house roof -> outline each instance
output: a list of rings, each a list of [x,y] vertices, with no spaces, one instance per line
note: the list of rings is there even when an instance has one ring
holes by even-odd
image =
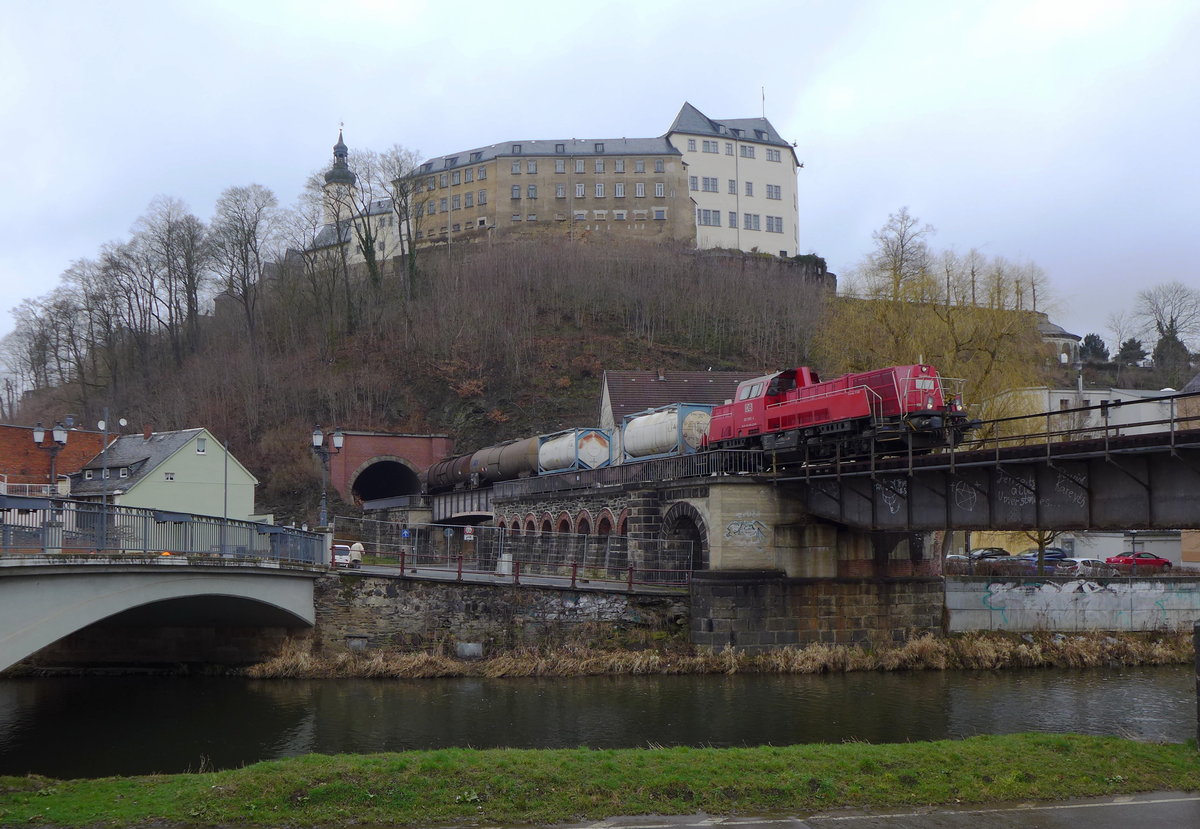
[[[756,372],[696,371],[605,371],[603,380],[615,424],[620,424],[625,416],[649,409],[677,402],[718,405],[733,397],[740,382],[760,375]]]
[[[591,156],[598,157],[636,155],[681,155],[680,151],[670,144],[665,137],[651,138],[618,138],[527,140],[505,141],[427,160],[410,175],[414,177],[467,167],[502,157],[525,157],[540,158],[544,157]],[[557,152],[557,145],[563,145],[563,152]],[[602,145],[602,151],[596,152],[596,145]],[[514,152],[513,147],[520,147],[520,152]]]
[[[710,119],[689,103],[685,103],[669,129],[668,134],[679,132],[687,134],[720,136],[745,141],[776,145],[791,148],[790,144],[784,140],[766,118]]]
[[[83,471],[128,468],[128,477],[121,478],[112,473],[106,481],[100,474],[88,481],[82,473],[72,478],[72,495],[89,495],[117,489],[126,490],[130,489],[194,438],[207,432],[202,427],[184,430],[150,433],[148,437],[142,434],[119,436],[111,443],[107,453],[102,452],[82,467]]]

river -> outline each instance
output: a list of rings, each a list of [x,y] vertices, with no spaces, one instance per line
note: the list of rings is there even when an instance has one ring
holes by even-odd
[[[519,748],[776,745],[857,740],[877,743],[964,737],[983,733],[1074,732],[1181,742],[1196,735],[1196,689],[1192,665],[1076,671],[914,672],[805,675],[628,676],[558,679],[332,680],[255,680],[203,677],[76,677],[0,679],[0,774],[37,773],[59,778],[177,772],[236,767],[262,760],[311,753],[363,753],[458,746]]]

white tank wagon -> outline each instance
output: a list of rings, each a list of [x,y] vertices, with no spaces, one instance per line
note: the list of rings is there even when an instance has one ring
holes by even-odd
[[[611,432],[600,428],[575,428],[541,437],[538,453],[538,474],[603,468],[613,462],[613,444]]]
[[[698,451],[708,431],[712,405],[678,403],[626,416],[622,425],[622,454],[625,461],[690,454]]]

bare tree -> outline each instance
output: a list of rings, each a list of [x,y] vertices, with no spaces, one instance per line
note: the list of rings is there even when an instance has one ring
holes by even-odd
[[[892,298],[900,298],[902,286],[927,276],[930,270],[931,258],[926,239],[936,231],[929,223],[921,226],[918,219],[910,214],[907,207],[902,207],[897,213],[889,215],[887,224],[873,233],[875,249],[868,257],[867,263],[873,279],[883,281],[890,285]]]
[[[269,189],[257,184],[227,188],[218,199],[210,235],[214,259],[224,293],[237,303],[243,311],[247,332],[253,348],[257,337],[258,309],[262,279],[268,263],[274,260],[278,238],[277,199]]]
[[[405,259],[405,275],[402,292],[406,305],[411,303],[418,276],[416,237],[424,214],[422,197],[422,180],[415,176],[420,163],[420,157],[416,152],[396,144],[379,155],[375,171],[380,187],[390,196],[392,212],[401,243],[401,252]]]
[[[1149,335],[1152,331],[1162,338],[1170,329],[1188,347],[1200,332],[1200,291],[1176,281],[1155,286],[1139,291],[1133,316],[1142,324],[1141,333]]]

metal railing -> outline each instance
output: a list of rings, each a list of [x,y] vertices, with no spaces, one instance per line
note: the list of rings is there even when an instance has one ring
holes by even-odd
[[[638,586],[681,587],[688,585],[694,565],[692,542],[666,539],[634,539],[627,536],[544,532],[526,534],[507,528],[487,526],[450,526],[400,523],[345,517],[335,518],[337,544],[363,544],[363,565],[396,566],[403,576],[422,575],[436,578],[488,576],[490,581],[519,584],[533,580],[577,587],[584,584],[632,589]]]
[[[18,483],[10,482],[7,475],[0,473],[0,495],[8,495],[30,497],[48,497],[55,494],[55,489],[51,484],[35,483]]]
[[[44,498],[30,498],[8,495],[0,499],[0,555],[27,555],[33,553],[119,557],[185,556],[190,559],[221,558],[268,560],[306,565],[328,564],[329,553],[323,536],[287,527],[166,511]]]

